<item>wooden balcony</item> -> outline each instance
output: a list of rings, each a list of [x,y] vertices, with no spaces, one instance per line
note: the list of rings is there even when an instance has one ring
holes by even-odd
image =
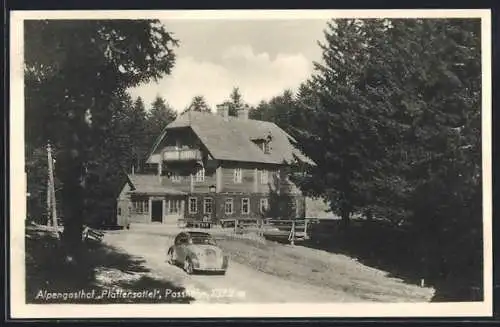
[[[162,154],[162,157],[163,161],[169,162],[182,161],[195,161],[200,160],[202,159],[202,155],[200,150],[196,149],[165,149]]]

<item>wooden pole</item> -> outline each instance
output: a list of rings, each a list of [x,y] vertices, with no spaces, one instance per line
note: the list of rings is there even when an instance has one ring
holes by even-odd
[[[53,164],[54,164],[52,156],[52,149],[50,143],[48,143],[47,147],[48,159],[48,163],[49,183],[49,187],[48,191],[50,195],[51,213],[52,222],[52,226],[57,229],[57,213],[55,193],[54,178],[54,171]]]
[[[52,154],[50,151],[51,161],[51,187],[52,209],[53,227],[54,225],[57,229],[57,209],[55,191],[54,171],[54,164],[52,156]]]
[[[47,177],[47,184],[46,191],[47,189],[46,196],[46,202],[47,222],[47,226],[50,226],[51,224],[50,214],[51,212],[51,203],[50,184],[50,179],[48,175]]]

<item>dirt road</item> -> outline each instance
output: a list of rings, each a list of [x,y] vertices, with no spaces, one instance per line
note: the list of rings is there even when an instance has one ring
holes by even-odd
[[[215,275],[187,275],[181,268],[170,265],[166,262],[166,252],[178,230],[174,229],[154,229],[144,230],[132,228],[131,230],[109,232],[105,234],[104,242],[119,250],[136,257],[144,259],[144,266],[150,270],[147,274],[151,277],[160,280],[165,280],[177,286],[185,288],[194,298],[196,302],[222,303],[255,302],[260,303],[270,302],[277,303],[310,302],[359,302],[376,301],[357,296],[345,290],[297,282],[262,272],[254,269],[249,265],[242,264],[231,260],[229,268],[225,276]]]

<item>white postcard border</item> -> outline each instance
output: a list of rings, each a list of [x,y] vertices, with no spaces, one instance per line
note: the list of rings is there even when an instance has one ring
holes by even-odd
[[[435,317],[492,316],[492,191],[491,126],[492,95],[491,82],[491,11],[486,9],[450,10],[268,10],[230,10],[218,11],[212,10],[170,11],[161,10],[79,11],[11,11],[10,16],[10,190],[10,264],[11,318],[173,318],[186,317],[191,318],[214,317],[357,317]],[[26,179],[24,171],[24,87],[23,64],[23,21],[27,19],[218,19],[314,19],[337,18],[480,18],[482,23],[482,114],[483,192],[484,302],[432,303],[325,303],[263,304],[119,304],[93,305],[67,304],[26,304],[25,298],[24,225],[24,218],[26,214]]]

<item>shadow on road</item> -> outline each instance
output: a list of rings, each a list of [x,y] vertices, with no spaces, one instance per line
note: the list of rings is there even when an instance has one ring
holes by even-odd
[[[191,297],[185,296],[178,297],[138,296],[130,297],[131,293],[127,296],[101,296],[103,292],[114,293],[117,289],[126,292],[147,292],[157,290],[163,294],[167,289],[174,293],[181,293],[185,290],[163,279],[157,279],[148,275],[149,269],[145,267],[143,259],[133,257],[103,243],[97,242],[86,243],[83,258],[78,264],[69,264],[64,261],[64,252],[58,240],[46,233],[27,231],[26,240],[26,303],[87,303],[91,304],[114,303],[187,303],[195,300]],[[91,294],[92,293],[96,296],[87,297],[80,293]],[[110,273],[102,281],[103,272]],[[48,294],[52,294],[51,299],[46,298]]]

